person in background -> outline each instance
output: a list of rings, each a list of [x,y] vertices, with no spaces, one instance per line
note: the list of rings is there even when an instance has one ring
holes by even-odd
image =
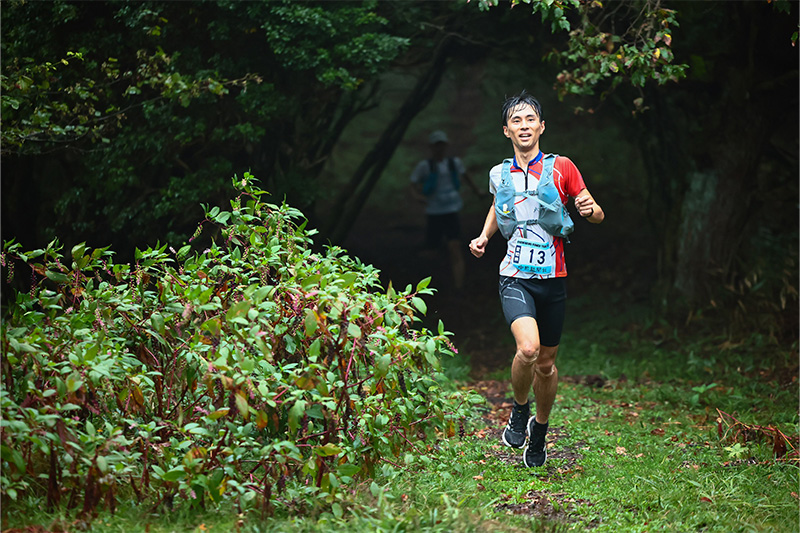
[[[550,414],[556,395],[558,374],[555,362],[565,315],[566,289],[566,269],[563,237],[554,235],[558,231],[546,223],[540,197],[550,193],[561,214],[569,199],[573,198],[578,214],[590,223],[599,224],[604,220],[604,212],[586,188],[582,175],[571,160],[562,156],[546,156],[539,150],[540,139],[546,128],[541,106],[533,96],[523,91],[517,95],[507,99],[502,108],[503,133],[511,142],[515,158],[492,168],[489,174],[489,188],[498,204],[498,188],[506,189],[506,183],[513,182],[512,193],[517,196],[500,207],[503,234],[508,234],[507,252],[500,265],[499,290],[503,311],[516,343],[516,349],[511,368],[511,380],[514,402],[507,426],[502,433],[502,442],[516,449],[525,446],[523,460],[526,467],[539,467],[545,463],[547,456],[545,441]],[[469,250],[478,259],[484,255],[488,241],[499,228],[497,206],[491,205],[480,235],[469,243]],[[529,393],[532,386],[535,400],[535,416],[530,416]],[[505,215],[510,207],[515,214],[515,220],[507,227]],[[545,168],[552,168],[552,180],[544,178],[540,188],[539,183]],[[560,219],[561,229],[573,223],[567,214],[568,224]]]
[[[425,246],[430,249],[440,249],[444,244],[451,267],[453,284],[456,289],[464,288],[465,265],[460,238],[460,223],[459,212],[463,206],[461,195],[461,184],[465,183],[479,196],[483,196],[467,173],[460,158],[447,155],[449,141],[445,132],[437,129],[428,136],[431,158],[422,160],[418,163],[411,175],[412,192],[417,199],[426,204],[426,227]]]

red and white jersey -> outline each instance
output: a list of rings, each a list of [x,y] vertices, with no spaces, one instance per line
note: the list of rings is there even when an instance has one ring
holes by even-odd
[[[554,237],[546,232],[537,224],[528,225],[527,238],[523,238],[523,229],[518,227],[508,241],[506,255],[501,262],[499,271],[500,275],[526,279],[530,278],[543,279],[559,277],[565,277],[567,273],[564,252],[564,238]],[[568,157],[558,156],[554,162],[553,179],[565,206],[570,197],[575,197],[586,187],[579,171]],[[528,165],[527,172],[518,166],[515,157],[510,170],[516,191],[536,190],[542,170],[543,153],[539,153]],[[518,221],[538,218],[539,204],[534,197],[518,196],[515,203],[515,214]],[[545,273],[538,273],[519,270],[515,265],[515,254],[518,261],[520,249],[541,255],[540,262]],[[493,167],[489,173],[489,190],[494,195],[501,181],[502,163]]]

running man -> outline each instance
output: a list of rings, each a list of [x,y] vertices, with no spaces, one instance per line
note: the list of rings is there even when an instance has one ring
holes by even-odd
[[[556,396],[558,373],[555,365],[565,314],[566,290],[566,268],[564,254],[564,238],[547,233],[538,221],[544,210],[536,197],[543,193],[519,194],[525,191],[536,191],[547,159],[540,150],[540,138],[546,129],[541,104],[524,90],[519,94],[507,99],[502,108],[503,133],[512,142],[514,157],[506,167],[517,193],[513,209],[520,224],[508,238],[507,252],[500,265],[499,293],[504,314],[515,340],[516,348],[511,370],[514,406],[501,438],[506,445],[516,448],[525,447],[523,455],[525,467],[542,467],[547,457],[545,440],[549,417]],[[579,215],[592,223],[598,224],[604,220],[604,213],[587,189],[579,171],[570,159],[559,155],[552,164],[552,178],[563,206],[572,198]],[[470,242],[469,249],[474,256],[479,258],[484,255],[488,241],[499,228],[494,204],[488,211],[481,234]],[[501,183],[504,164],[498,164],[489,172],[489,190],[495,197]],[[529,393],[532,385],[535,401],[535,416],[530,416]]]

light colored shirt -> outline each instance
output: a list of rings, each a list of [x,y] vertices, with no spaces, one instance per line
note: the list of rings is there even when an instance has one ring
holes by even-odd
[[[425,212],[430,215],[446,214],[457,212],[464,206],[459,190],[455,188],[448,162],[448,157],[438,162],[438,176],[436,186],[433,192],[426,197],[428,201]],[[431,173],[429,160],[421,160],[411,174],[411,182],[417,184],[423,184]],[[466,173],[462,161],[456,157],[452,157],[454,165],[460,179]]]

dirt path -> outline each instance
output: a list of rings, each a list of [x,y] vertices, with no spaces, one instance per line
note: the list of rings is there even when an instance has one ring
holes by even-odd
[[[508,382],[493,380],[474,381],[473,388],[487,398],[491,410],[482,417],[487,426],[475,432],[474,436],[485,440],[490,443],[487,458],[481,461],[490,469],[493,460],[508,464],[520,470],[520,475],[533,475],[540,479],[549,480],[576,475],[583,470],[580,462],[583,458],[582,451],[586,444],[580,441],[568,444],[570,436],[565,426],[550,426],[547,437],[548,460],[542,468],[529,470],[522,465],[522,451],[509,448],[501,443],[501,432],[507,421],[512,405],[507,396]],[[525,494],[525,503],[513,503],[509,500],[517,499],[515,494],[500,494],[500,502],[494,508],[495,512],[531,516],[551,522],[570,523],[578,521],[572,516],[576,506],[592,505],[591,502],[573,497],[567,493],[533,489]],[[478,490],[486,490],[479,479]]]

